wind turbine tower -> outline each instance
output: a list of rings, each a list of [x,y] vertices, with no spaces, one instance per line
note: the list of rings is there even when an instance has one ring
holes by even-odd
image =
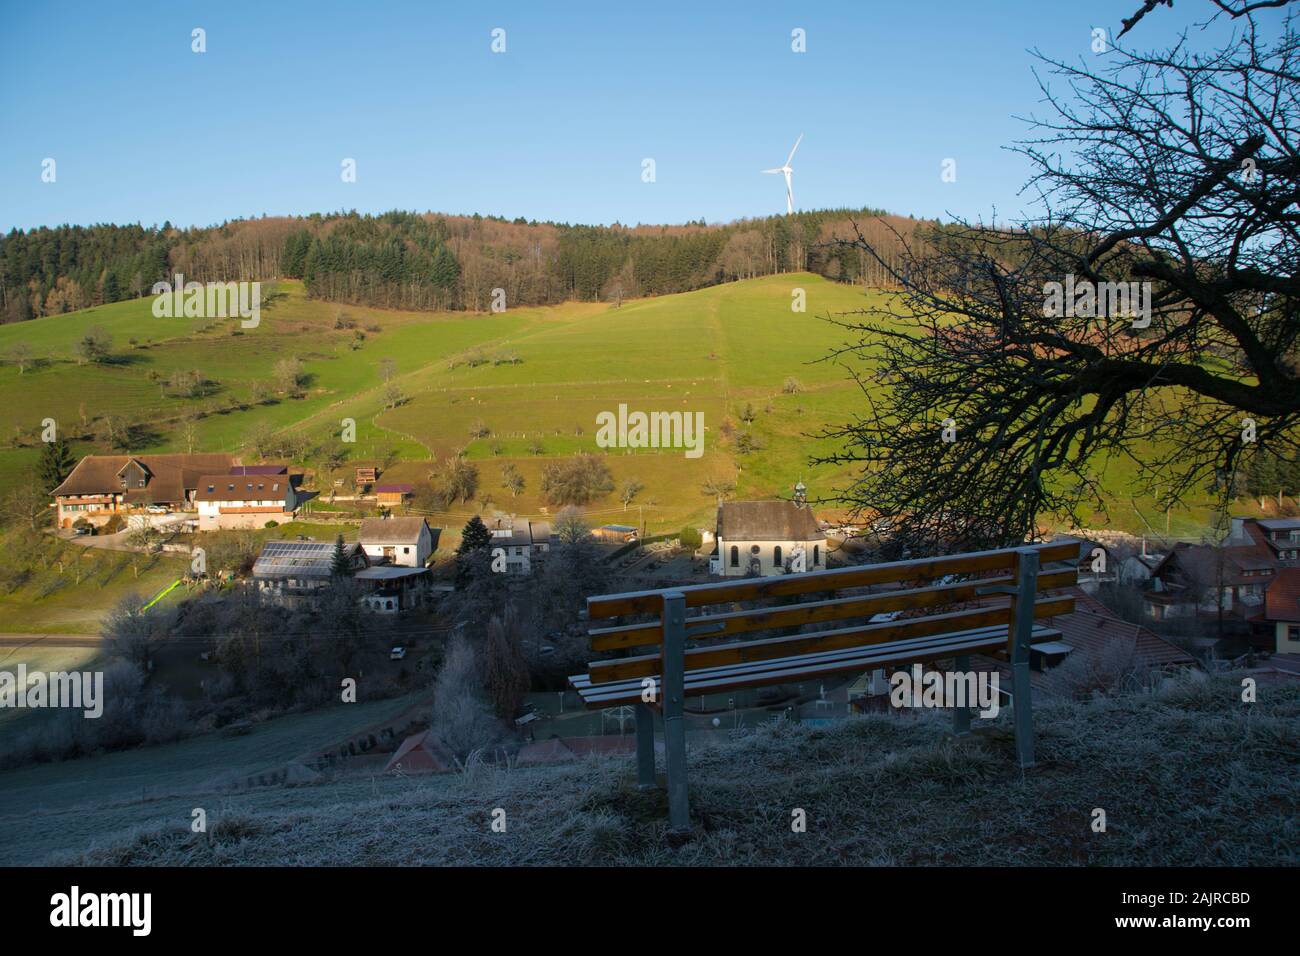
[[[763,173],[775,174],[780,173],[784,174],[787,190],[787,214],[791,214],[793,210],[792,173],[791,162],[804,134],[800,133],[784,165],[780,167],[762,170]]]

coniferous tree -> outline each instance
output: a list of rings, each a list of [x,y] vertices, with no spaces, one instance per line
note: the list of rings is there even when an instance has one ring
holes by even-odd
[[[44,445],[38,467],[38,476],[43,490],[49,492],[63,482],[76,464],[76,460],[67,441],[60,437]]]
[[[350,577],[354,574],[344,542],[343,534],[337,536],[331,563],[331,575],[337,578]]]

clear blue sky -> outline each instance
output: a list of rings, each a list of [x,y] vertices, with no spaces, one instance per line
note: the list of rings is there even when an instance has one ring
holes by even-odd
[[[758,170],[781,164],[799,132],[806,134],[794,163],[796,207],[875,206],[920,216],[1014,214],[1027,168],[1003,148],[1025,132],[1015,117],[1036,109],[1029,47],[1063,58],[1090,56],[1091,27],[1117,28],[1140,0],[848,0],[813,4],[680,2],[502,3],[163,0],[159,2],[40,2],[0,0],[0,228],[99,222],[210,224],[237,217],[394,208],[596,223],[719,221],[784,211],[784,183]],[[1140,38],[1158,46],[1209,6],[1182,0],[1175,11],[1158,9],[1139,28]],[[346,156],[357,160],[357,183],[342,183],[339,164]],[[41,183],[41,163],[47,156],[57,161],[57,183]],[[207,53],[191,52],[191,29],[206,29]],[[941,183],[940,163],[957,159],[957,182]],[[505,29],[507,52],[492,54],[490,31]],[[791,52],[791,30],[806,30],[807,53]],[[657,182],[641,182],[641,162],[655,159]]]

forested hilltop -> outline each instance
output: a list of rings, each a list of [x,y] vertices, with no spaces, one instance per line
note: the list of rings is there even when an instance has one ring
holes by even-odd
[[[0,238],[0,321],[14,322],[147,295],[153,284],[183,273],[187,281],[302,279],[310,296],[361,305],[413,309],[488,309],[494,288],[504,288],[508,306],[551,304],[573,299],[591,301],[683,292],[724,281],[790,271],[812,271],[835,280],[887,284],[887,271],[860,250],[832,245],[834,238],[852,238],[854,222],[880,251],[902,255],[898,236],[910,237],[920,222],[866,208],[816,211],[712,225],[699,222],[673,226],[596,226],[393,211],[376,216],[351,213],[237,220],[206,228],[144,227],[137,225],[63,226],[11,232]]]

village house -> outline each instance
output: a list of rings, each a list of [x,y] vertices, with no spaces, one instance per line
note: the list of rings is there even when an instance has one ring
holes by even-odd
[[[272,541],[265,544],[253,567],[252,579],[259,592],[266,596],[287,604],[315,600],[332,584],[335,542]],[[369,563],[358,543],[344,544],[344,552],[353,573],[366,569]]]
[[[195,498],[198,511],[198,531],[264,528],[269,522],[282,523],[294,520],[299,509],[309,496],[296,488],[286,466],[280,465],[236,466],[227,473],[201,476]]]
[[[439,532],[431,529],[423,517],[373,517],[363,519],[358,542],[372,564],[384,563],[415,568],[424,568],[437,547]]]
[[[1095,594],[1102,584],[1113,584],[1118,580],[1120,563],[1112,550],[1101,543],[1086,539],[1079,538],[1079,587],[1090,594]]]
[[[383,564],[358,570],[353,577],[366,588],[361,601],[368,607],[380,613],[396,613],[422,606],[428,598],[431,573],[430,568]]]
[[[1120,585],[1146,588],[1151,580],[1154,571],[1167,556],[1163,553],[1152,553],[1148,551],[1147,542],[1143,537],[1140,552],[1131,554],[1121,560],[1118,571],[1118,581]]]
[[[1265,649],[1278,654],[1300,654],[1300,567],[1287,567],[1279,570],[1275,578],[1266,589],[1264,607],[1261,613],[1253,621],[1256,635],[1263,638],[1262,644]]]
[[[531,574],[534,562],[549,552],[552,540],[552,529],[548,522],[516,519],[512,516],[498,519],[491,528],[491,548],[494,561],[500,557],[504,557],[506,573],[525,576]]]
[[[801,567],[806,571],[826,569],[826,537],[811,510],[800,498],[793,501],[782,500],[722,502],[717,511],[716,549],[710,560],[710,573],[725,576],[743,576],[751,574],[766,576],[782,574]]]
[[[1144,606],[1149,616],[1156,621],[1218,612],[1221,605],[1224,613],[1242,621],[1256,617],[1265,600],[1265,592],[1281,568],[1299,563],[1295,557],[1300,549],[1300,539],[1291,538],[1293,530],[1288,522],[1270,522],[1272,530],[1258,519],[1233,517],[1229,535],[1222,545],[1178,543],[1153,570],[1149,589],[1144,595]]]
[[[194,514],[196,496],[203,475],[229,472],[235,462],[233,456],[223,453],[198,453],[192,454],[122,455],[89,455],[81,459],[64,481],[52,491],[56,510],[56,527],[69,530],[80,519],[100,528],[117,515],[124,520],[131,516],[161,524],[179,514]]]

